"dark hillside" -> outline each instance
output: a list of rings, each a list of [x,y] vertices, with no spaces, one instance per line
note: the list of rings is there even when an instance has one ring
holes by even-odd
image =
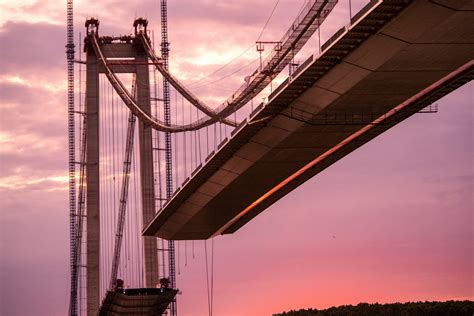
[[[474,316],[474,301],[447,301],[445,302],[413,302],[403,303],[381,304],[376,303],[374,304],[361,303],[356,306],[349,305],[345,305],[337,307],[333,307],[323,310],[312,309],[284,312],[280,314],[276,314],[273,316]]]

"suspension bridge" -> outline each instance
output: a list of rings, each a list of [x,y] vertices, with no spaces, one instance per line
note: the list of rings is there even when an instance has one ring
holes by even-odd
[[[134,34],[115,36],[100,34],[100,20],[91,17],[85,22],[86,36],[79,43],[79,58],[75,53],[73,22],[73,2],[68,0],[68,91],[71,264],[70,315],[159,315],[165,313],[177,315],[175,260],[175,241],[207,239],[222,234],[234,233],[264,210],[306,181],[372,139],[414,114],[436,112],[435,101],[474,79],[474,1],[423,0],[401,0],[371,1],[357,13],[351,14],[348,23],[322,44],[320,27],[337,5],[337,0],[305,1],[296,18],[279,41],[256,41],[257,51],[265,54],[256,68],[243,79],[243,84],[217,107],[202,100],[169,69],[169,50],[166,0],[160,0],[161,24],[160,54],[145,18],[133,20]],[[319,40],[316,50],[301,63],[296,62],[304,46],[314,38]]]

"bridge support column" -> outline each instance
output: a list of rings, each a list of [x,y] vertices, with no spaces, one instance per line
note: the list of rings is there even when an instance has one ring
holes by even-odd
[[[86,138],[87,152],[86,158],[87,166],[86,174],[87,188],[87,271],[87,316],[93,316],[97,315],[100,303],[100,295],[99,291],[100,285],[99,270],[100,254],[100,220],[99,151],[99,75],[98,60],[93,51],[88,49],[87,53],[86,70],[86,130],[87,140]]]
[[[139,120],[139,138],[140,160],[140,171],[141,187],[142,203],[143,225],[146,226],[153,218],[155,214],[155,201],[154,178],[152,128]],[[149,75],[148,59],[145,52],[137,51],[136,61],[144,63],[137,65],[136,70],[137,100],[139,106],[147,113],[151,113]],[[144,237],[144,258],[145,280],[146,287],[155,287],[159,282],[158,268],[157,245],[156,238],[152,237]]]

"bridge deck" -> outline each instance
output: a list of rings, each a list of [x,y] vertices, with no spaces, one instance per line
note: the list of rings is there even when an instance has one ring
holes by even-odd
[[[217,234],[233,233],[272,204],[307,180],[365,143],[473,78],[474,32],[474,0],[452,1],[448,0],[420,1],[389,0],[381,3],[374,3],[352,19],[352,26],[342,29],[323,46],[323,55],[316,60],[309,59],[291,79],[283,83],[271,96],[268,104],[261,106],[222,143],[219,150],[209,156],[204,165],[199,167],[191,178],[156,215],[144,231],[144,235],[172,239],[205,239]]]

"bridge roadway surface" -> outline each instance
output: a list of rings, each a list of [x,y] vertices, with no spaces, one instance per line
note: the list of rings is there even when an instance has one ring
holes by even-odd
[[[352,18],[351,25],[342,29],[323,45],[321,57],[308,59],[291,78],[278,87],[269,98],[269,102],[256,109],[206,160],[163,207],[143,231],[144,235],[176,240],[205,239],[215,235],[233,233],[272,204],[315,175],[373,138],[462,85],[473,79],[474,33],[474,0],[391,1],[373,2]]]

